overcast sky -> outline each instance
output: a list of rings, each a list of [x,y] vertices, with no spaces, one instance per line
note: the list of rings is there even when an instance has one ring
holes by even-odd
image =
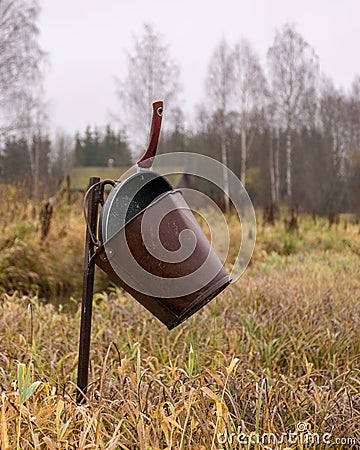
[[[132,50],[133,36],[141,33],[144,22],[151,23],[157,31],[164,35],[164,41],[169,45],[171,54],[181,68],[182,95],[185,112],[192,114],[194,105],[200,102],[204,94],[203,86],[209,60],[216,44],[224,37],[232,44],[242,37],[246,37],[253,45],[264,64],[267,49],[272,44],[275,29],[290,21],[296,24],[298,30],[320,57],[321,70],[333,79],[337,87],[349,88],[355,75],[360,73],[359,45],[360,41],[360,0],[247,0],[177,0],[42,0],[42,11],[40,19],[41,45],[49,54],[50,64],[46,77],[46,96],[50,103],[50,114],[53,127],[60,127],[71,133],[84,130],[87,124],[101,126],[109,122],[109,110],[115,111],[117,107],[114,77],[123,78],[127,72],[125,50]]]

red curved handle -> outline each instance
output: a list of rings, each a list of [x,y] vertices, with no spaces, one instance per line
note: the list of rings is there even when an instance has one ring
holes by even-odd
[[[137,165],[142,168],[150,168],[156,153],[161,128],[163,109],[163,101],[158,101],[153,103],[153,107],[152,120],[148,147],[143,156],[138,160]]]

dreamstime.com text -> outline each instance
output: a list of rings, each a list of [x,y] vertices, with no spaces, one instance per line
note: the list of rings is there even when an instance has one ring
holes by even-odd
[[[296,430],[285,433],[282,433],[278,435],[274,433],[260,433],[252,432],[248,433],[243,431],[239,428],[235,434],[235,432],[229,433],[226,429],[223,433],[218,433],[217,438],[218,444],[229,445],[234,445],[236,444],[249,446],[250,449],[252,445],[261,444],[270,450],[281,444],[285,445],[304,444],[324,444],[328,445],[332,444],[353,446],[357,444],[356,438],[350,437],[336,437],[331,433],[322,433],[312,432],[309,428],[309,423],[303,422],[299,422],[296,426]]]

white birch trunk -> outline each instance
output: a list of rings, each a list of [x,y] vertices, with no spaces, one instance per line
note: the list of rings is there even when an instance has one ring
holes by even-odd
[[[274,155],[274,168],[275,182],[276,204],[279,208],[280,204],[280,157],[279,159],[280,151],[280,144],[279,133],[279,129],[276,129],[276,143]]]
[[[273,139],[273,134],[271,129],[269,132],[269,165],[270,175],[271,195],[271,200],[273,204],[276,204],[276,195],[275,174],[275,164],[274,160]]]
[[[230,208],[229,197],[229,182],[227,168],[227,155],[226,134],[224,125],[222,125],[221,136],[221,157],[223,166],[223,170],[224,194],[224,202],[225,212],[229,212]]]
[[[246,181],[246,169],[247,151],[246,126],[245,119],[245,115],[243,111],[242,115],[241,124],[241,145],[240,160],[241,158],[240,180],[244,187],[245,187]]]
[[[286,198],[289,205],[291,205],[292,201],[292,149],[291,132],[291,128],[287,128],[286,139]]]

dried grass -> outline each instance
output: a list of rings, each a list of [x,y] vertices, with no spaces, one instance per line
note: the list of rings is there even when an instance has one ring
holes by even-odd
[[[68,308],[68,298],[64,296],[62,305],[45,304],[36,297],[3,290],[0,302],[0,449],[7,449],[205,449],[285,449],[359,448],[360,439],[360,280],[359,257],[355,250],[360,248],[359,232],[356,225],[329,230],[325,220],[314,225],[310,218],[300,218],[297,236],[286,234],[281,221],[274,227],[260,228],[257,247],[252,264],[238,284],[231,287],[183,325],[169,332],[122,290],[112,289],[97,294],[94,299],[90,381],[86,406],[76,405],[76,371],[80,314],[78,297]],[[52,230],[55,249],[47,248],[49,262],[62,247],[64,255],[71,254],[76,238],[80,249],[84,225],[68,210],[72,226],[61,240],[59,231],[64,225],[56,211]],[[18,377],[19,362],[25,364],[30,383],[41,382],[25,402]],[[26,238],[18,237],[19,245],[26,253]],[[297,442],[290,442],[288,432],[297,432]],[[239,438],[248,438],[248,444],[238,442]],[[12,270],[19,270],[21,275],[21,267],[14,264]],[[305,443],[305,436],[314,440]],[[286,434],[284,443],[278,441]]]

